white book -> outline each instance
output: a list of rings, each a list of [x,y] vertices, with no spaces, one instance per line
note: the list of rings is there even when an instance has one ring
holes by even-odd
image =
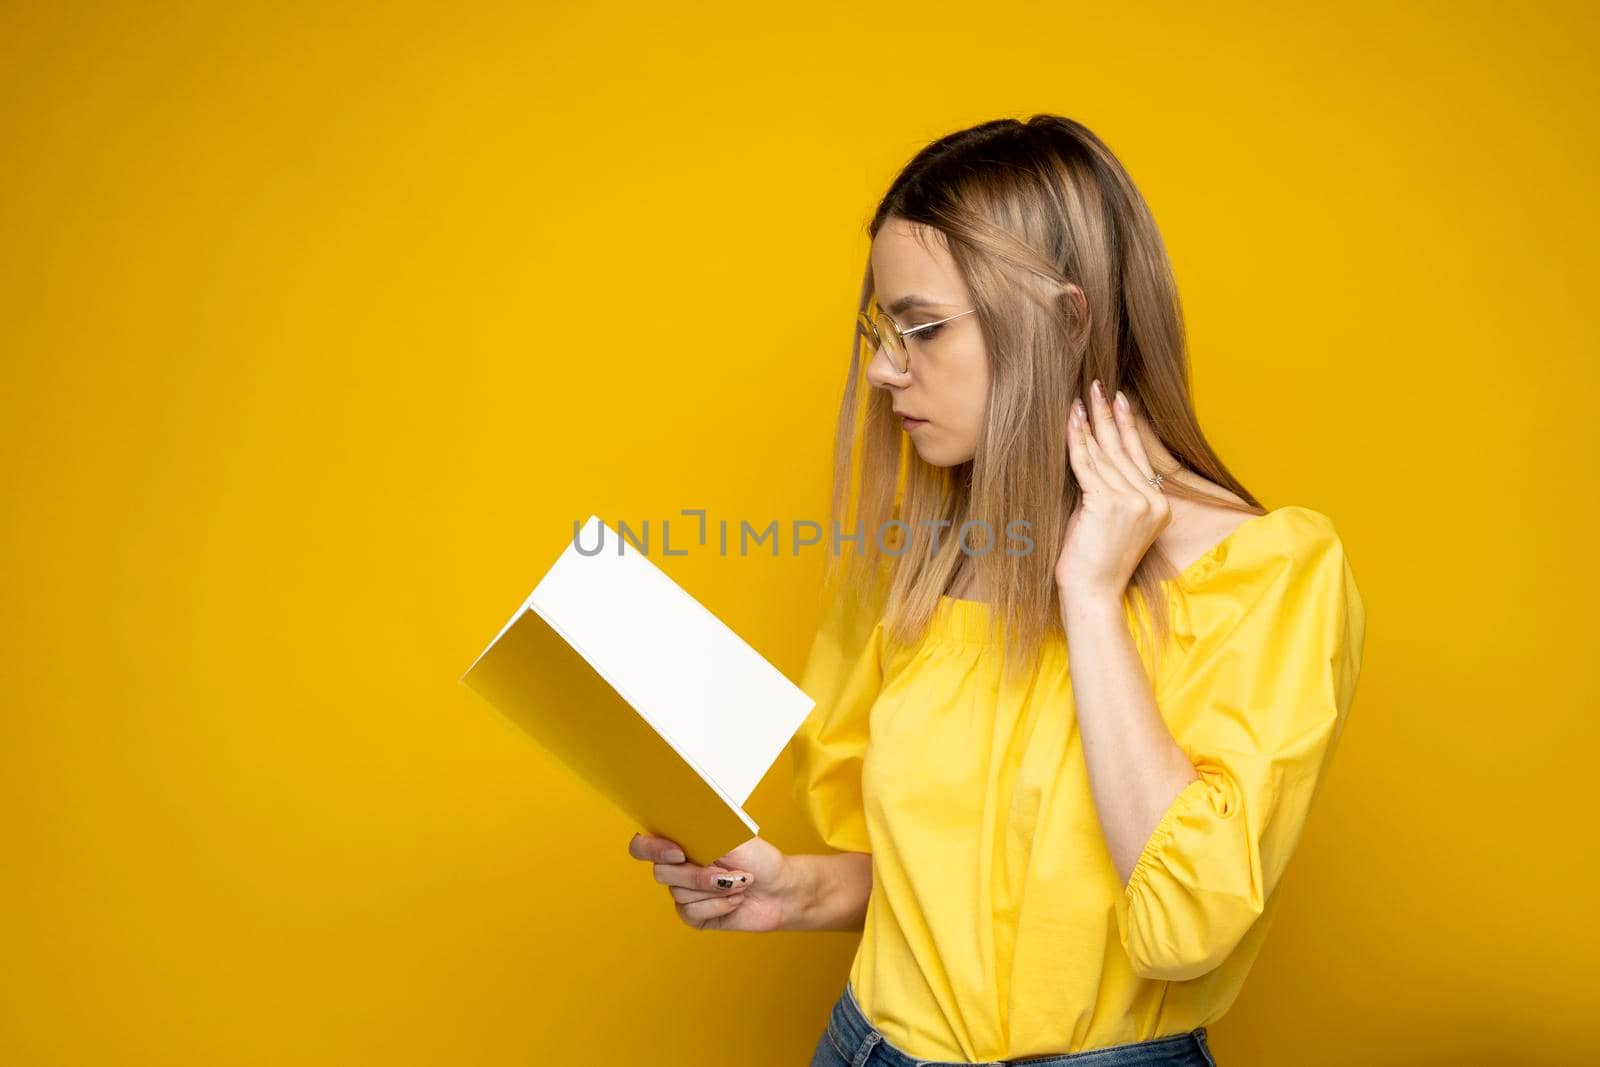
[[[592,514],[510,619],[460,679],[517,722],[563,764],[629,815],[642,831],[675,840],[691,862],[706,865],[759,832],[743,805],[814,706],[814,701],[629,542]]]

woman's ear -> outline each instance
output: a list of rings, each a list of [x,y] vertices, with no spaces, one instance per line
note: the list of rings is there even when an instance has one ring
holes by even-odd
[[[1090,328],[1090,313],[1086,295],[1078,285],[1069,281],[1061,282],[1060,298],[1064,303],[1070,324],[1070,332],[1074,344],[1082,343],[1088,337]]]

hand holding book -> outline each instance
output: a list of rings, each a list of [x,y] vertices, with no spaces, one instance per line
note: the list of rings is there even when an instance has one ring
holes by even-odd
[[[789,858],[763,838],[754,837],[705,867],[691,863],[671,839],[636,833],[629,843],[629,856],[652,862],[655,880],[667,885],[679,919],[696,929],[766,932],[782,929],[786,912],[792,915],[798,903],[798,887]]]

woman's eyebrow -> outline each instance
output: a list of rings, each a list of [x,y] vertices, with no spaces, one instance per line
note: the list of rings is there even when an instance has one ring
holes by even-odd
[[[897,299],[884,308],[891,315],[895,315],[912,307],[919,307],[940,308],[950,306],[945,303],[926,296],[912,294]]]

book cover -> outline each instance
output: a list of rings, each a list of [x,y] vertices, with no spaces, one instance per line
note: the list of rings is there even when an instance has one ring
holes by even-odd
[[[759,832],[743,805],[813,707],[815,702],[629,542],[592,514],[526,599],[460,679],[518,724],[566,767],[628,815],[642,831],[679,843],[692,863],[706,865]]]

